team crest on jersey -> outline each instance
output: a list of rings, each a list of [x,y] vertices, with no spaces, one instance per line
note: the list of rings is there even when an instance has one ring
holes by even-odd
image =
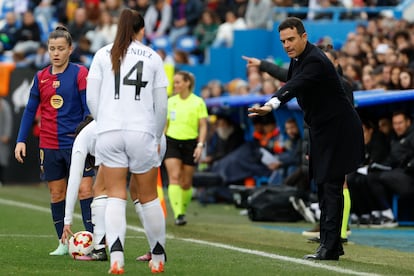
[[[58,95],[53,95],[50,100],[50,104],[53,108],[58,109],[62,107],[63,105],[63,100],[62,96]]]
[[[59,80],[55,80],[54,82],[53,80],[52,87],[56,89],[56,88],[60,87],[60,81]]]

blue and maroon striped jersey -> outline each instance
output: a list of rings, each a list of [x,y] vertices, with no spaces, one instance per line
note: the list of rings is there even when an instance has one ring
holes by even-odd
[[[18,136],[17,142],[25,142],[34,120],[37,108],[40,106],[41,125],[40,130],[39,148],[56,149],[64,149],[71,148],[73,144],[75,130],[77,126],[89,112],[86,102],[86,79],[88,72],[87,68],[78,64],[69,63],[67,68],[63,73],[55,74],[51,73],[51,65],[41,70],[35,75],[30,92],[28,103],[23,114]]]

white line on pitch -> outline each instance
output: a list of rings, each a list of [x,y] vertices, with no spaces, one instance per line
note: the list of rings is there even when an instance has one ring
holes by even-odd
[[[368,273],[366,272],[360,272],[348,269],[337,267],[315,262],[300,259],[276,254],[274,254],[256,250],[252,250],[233,246],[220,243],[211,242],[200,240],[185,238],[178,238],[171,235],[167,235],[167,238],[172,239],[176,239],[188,242],[204,245],[235,251],[253,255],[255,255],[273,259],[299,264],[327,270],[339,273],[364,276],[374,276],[379,274]],[[26,203],[3,199],[0,198],[0,204],[1,204],[26,208],[43,212],[50,212],[49,208],[38,206]],[[127,226],[128,229],[138,232],[144,232],[144,228],[128,225]],[[80,214],[74,214],[74,217],[81,218]]]

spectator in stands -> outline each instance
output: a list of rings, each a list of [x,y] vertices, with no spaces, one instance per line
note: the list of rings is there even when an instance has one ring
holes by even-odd
[[[177,39],[182,36],[192,34],[195,27],[203,11],[203,3],[199,0],[173,0],[172,3],[173,22],[170,31],[169,37],[172,44],[175,45]]]
[[[377,169],[376,173],[371,166],[371,173],[368,174],[368,183],[374,199],[373,224],[383,227],[394,227],[399,225],[395,222],[389,199],[394,194],[399,195],[402,200],[410,198],[414,195],[414,171],[413,167],[414,161],[414,130],[411,119],[405,112],[397,111],[392,114],[392,123],[394,134],[391,139],[390,148],[390,152],[386,160],[380,165],[384,165]]]
[[[280,85],[279,86],[279,81],[273,78],[271,79],[264,79],[262,83],[262,91],[261,89],[262,94],[267,95],[272,95],[279,89]]]
[[[408,68],[403,68],[405,69],[402,69],[399,75],[400,83],[400,88],[401,90],[414,89],[414,72],[412,69]]]
[[[14,12],[7,12],[5,16],[5,22],[4,26],[0,29],[0,53],[3,53],[3,51],[11,50],[15,46],[17,34],[19,27],[18,21]]]
[[[361,89],[364,90],[369,90],[376,89],[377,87],[377,83],[375,77],[373,73],[369,74],[364,74],[362,77],[362,85]]]
[[[398,55],[396,50],[395,47],[391,47],[391,45],[387,50],[385,55],[384,64],[385,65],[391,65],[397,63],[398,59]]]
[[[272,112],[264,117],[253,118],[252,123],[254,128],[252,141],[247,142],[223,158],[215,162],[212,167],[212,172],[219,174],[225,184],[231,184],[244,183],[245,179],[252,177],[259,176],[269,177],[272,172],[267,166],[269,162],[274,160],[274,156],[283,152],[283,149],[280,142],[281,140],[280,131],[276,124],[276,120]]]
[[[244,80],[240,78],[238,78],[231,80],[227,85],[227,91],[229,95],[248,95],[249,93],[249,88],[248,83]]]
[[[208,171],[214,163],[219,160],[226,156],[235,150],[239,147],[244,143],[244,133],[240,126],[234,122],[230,115],[223,111],[219,111],[215,114],[216,120],[213,126],[213,134],[209,139],[207,143],[207,153],[205,157],[199,161],[202,163],[207,164]]]
[[[57,8],[53,5],[52,0],[41,0],[39,4],[34,8],[33,13],[35,18],[38,23],[44,26],[43,30],[48,31],[49,29],[49,24],[50,24],[54,21],[55,21],[54,17],[56,9]]]
[[[21,27],[17,31],[15,34],[16,38],[16,43],[13,49],[13,53],[21,54],[24,56],[35,53],[41,42],[41,33],[40,28],[35,19],[31,11],[28,11],[23,14],[23,18]]]
[[[209,98],[211,98],[211,90],[209,86],[207,85],[203,85],[201,88],[200,93],[200,97],[204,99],[202,100],[205,100]]]
[[[12,110],[10,105],[6,99],[0,97],[0,188],[5,183],[4,174],[7,167],[9,163],[9,158],[12,151],[10,143],[13,127],[13,123]]]
[[[84,2],[84,6],[86,10],[88,20],[94,25],[98,24],[100,16],[100,14],[104,9],[101,10],[100,4],[101,6],[101,1],[99,0],[85,0]]]
[[[292,118],[288,118],[285,122],[284,126],[285,128],[286,137],[282,138],[282,142],[283,152],[277,155],[276,162],[272,162],[267,165],[269,169],[273,171],[269,179],[269,184],[274,185],[278,185],[282,183],[284,179],[293,173],[297,169],[300,164],[301,160],[302,148],[302,140],[297,122]]]
[[[352,81],[354,89],[355,90],[359,90],[362,88],[361,79],[362,75],[362,71],[361,67],[355,64],[353,64],[347,63],[343,69],[344,76],[345,76]]]
[[[398,50],[401,50],[408,47],[412,46],[410,42],[410,33],[406,30],[399,30],[395,32],[393,36],[393,42],[395,46],[396,46]]]
[[[225,93],[223,84],[218,80],[212,80],[207,83],[209,84],[207,84],[210,89],[211,93],[211,97],[219,97],[224,95]]]
[[[408,67],[412,69],[414,69],[414,46],[410,46],[412,47],[405,48],[400,50],[399,53],[398,57],[398,61],[400,65]]]
[[[37,50],[36,54],[34,58],[34,68],[38,70],[42,69],[48,65],[50,64],[50,57],[47,49],[47,45],[43,44],[41,44]]]
[[[364,225],[368,225],[372,223],[371,216],[371,212],[374,208],[373,197],[371,196],[371,192],[368,185],[368,168],[374,163],[383,163],[389,154],[389,142],[385,134],[378,130],[378,129],[371,120],[363,120],[363,126],[365,150],[364,160],[361,164],[360,168],[356,171],[347,175],[347,182],[351,198],[351,214],[352,212],[353,223]]]
[[[85,36],[91,43],[90,52],[94,53],[102,47],[114,41],[117,29],[117,24],[113,20],[110,14],[106,10],[102,10],[100,14],[98,22],[96,26],[93,30],[88,31]]]
[[[247,28],[246,22],[243,17],[238,17],[235,11],[231,10],[228,10],[225,15],[225,22],[219,25],[216,37],[211,47],[232,47],[234,38],[234,30],[243,30]]]
[[[165,36],[167,35],[169,31],[172,18],[172,9],[170,4],[165,0],[156,0],[153,4],[152,3],[145,14],[144,21],[145,19],[145,32],[146,38],[150,41],[155,38]]]
[[[392,65],[390,76],[390,81],[388,89],[391,90],[399,90],[400,88],[400,84],[399,77],[401,70],[401,66],[395,65],[393,67]]]
[[[207,9],[203,11],[200,20],[195,27],[193,33],[197,41],[196,48],[190,54],[196,55],[199,59],[200,63],[204,63],[205,52],[213,43],[217,33],[220,22],[218,17],[216,13],[211,10]]]
[[[103,6],[111,15],[115,23],[117,23],[121,14],[122,10],[126,8],[126,5],[125,5],[123,0],[104,0],[104,2]],[[136,1],[141,1],[139,0],[138,0]]]
[[[68,30],[71,34],[76,45],[82,36],[86,35],[87,32],[93,30],[95,27],[88,20],[87,16],[86,9],[82,7],[80,7],[75,10],[73,19],[68,25]]]
[[[273,3],[269,0],[248,0],[248,4],[246,9],[246,13],[244,17],[246,21],[247,27],[249,29],[271,29],[272,25]]]
[[[173,60],[175,65],[177,66],[185,64],[188,65],[190,64],[190,60],[189,53],[185,51],[177,49],[174,49],[173,54]]]
[[[127,1],[127,7],[137,11],[144,17],[147,11],[151,4],[149,0],[131,0]]]
[[[378,120],[378,130],[384,134],[387,138],[389,142],[393,133],[393,129],[391,119],[387,116],[381,116]]]
[[[89,68],[90,65],[92,61],[93,56],[93,52],[91,52],[91,41],[85,36],[81,36],[70,57],[70,62],[81,64]]]
[[[250,95],[257,95],[262,94],[262,77],[261,73],[256,71],[251,71],[253,72],[248,72],[248,77],[247,75],[248,80],[249,92]]]

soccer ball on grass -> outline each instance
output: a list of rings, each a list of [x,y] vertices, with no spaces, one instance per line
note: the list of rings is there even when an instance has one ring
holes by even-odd
[[[87,255],[93,250],[93,234],[87,231],[81,231],[74,233],[74,235],[69,239],[68,246],[69,255],[73,258],[76,258],[76,256],[80,256]]]

